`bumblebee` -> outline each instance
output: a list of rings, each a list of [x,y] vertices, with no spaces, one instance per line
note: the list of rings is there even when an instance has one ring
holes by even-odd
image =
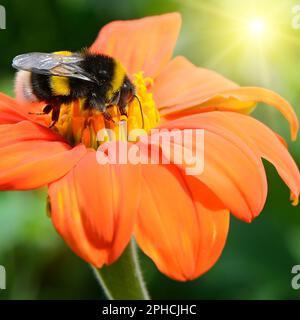
[[[70,103],[81,98],[85,101],[84,108],[93,108],[102,112],[104,117],[108,121],[113,121],[111,116],[107,109],[114,105],[118,106],[121,115],[127,116],[126,106],[135,98],[138,100],[143,121],[142,107],[136,93],[135,87],[128,77],[124,68],[120,62],[108,56],[100,54],[93,54],[84,49],[82,52],[76,53],[65,51],[50,53],[40,53],[36,52],[19,55],[13,59],[12,66],[19,70],[16,77],[16,89],[18,94],[28,101],[44,101],[46,105],[40,114],[48,114],[52,112],[51,118],[52,120],[50,127],[54,126],[59,119],[60,109],[61,105]]]

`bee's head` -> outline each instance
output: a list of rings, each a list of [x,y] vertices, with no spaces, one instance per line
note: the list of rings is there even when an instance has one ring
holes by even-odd
[[[134,98],[137,99],[139,106],[141,114],[142,122],[142,128],[144,128],[144,119],[142,106],[139,98],[136,93],[136,89],[134,85],[126,75],[124,81],[124,82],[121,88],[120,95],[120,100],[118,105],[122,107],[124,107],[130,103]]]

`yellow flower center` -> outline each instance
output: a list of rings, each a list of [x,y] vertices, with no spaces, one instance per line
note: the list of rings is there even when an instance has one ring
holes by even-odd
[[[128,117],[120,115],[118,106],[112,106],[107,109],[111,116],[113,121],[105,120],[103,113],[92,108],[84,108],[85,99],[80,99],[69,104],[64,104],[61,106],[59,119],[53,129],[65,138],[72,145],[83,143],[88,147],[97,149],[102,142],[97,140],[97,132],[107,131],[106,140],[126,140],[132,130],[142,129],[147,133],[159,123],[159,113],[156,107],[152,94],[150,90],[153,84],[153,79],[144,77],[142,71],[134,75],[133,82],[136,88],[136,93],[138,99],[134,98],[129,104],[127,110]],[[139,100],[141,104],[140,108]]]

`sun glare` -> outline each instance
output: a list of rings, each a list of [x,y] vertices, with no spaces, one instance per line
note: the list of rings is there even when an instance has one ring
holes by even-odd
[[[256,18],[258,19],[253,19],[249,21],[248,25],[248,29],[251,35],[257,37],[261,37],[266,31],[266,22],[262,19]]]

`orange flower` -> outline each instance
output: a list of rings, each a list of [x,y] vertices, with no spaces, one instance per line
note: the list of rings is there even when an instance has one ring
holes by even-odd
[[[95,148],[99,145],[95,138],[98,130],[105,127],[102,115],[94,111],[81,110],[80,102],[62,107],[59,121],[54,129],[47,128],[48,116],[29,115],[28,111],[40,109],[40,104],[27,104],[0,94],[0,190],[24,190],[48,185],[52,221],[58,231],[75,253],[88,262],[97,267],[113,263],[121,255],[133,234],[141,248],[155,263],[161,272],[177,280],[194,279],[211,268],[220,255],[226,240],[229,224],[229,212],[248,223],[260,213],[264,206],[267,193],[267,182],[261,158],[265,158],[275,166],[279,174],[290,189],[295,205],[299,196],[300,184],[299,171],[281,138],[262,123],[247,115],[255,106],[255,102],[263,102],[278,108],[291,124],[292,139],[297,138],[298,122],[292,107],[282,98],[275,93],[262,88],[241,87],[212,71],[196,67],[183,57],[171,58],[181,23],[180,14],[174,13],[137,20],[112,22],[104,27],[90,50],[112,56],[121,62],[136,85],[138,95],[142,103],[146,130],[156,127],[167,129],[205,129],[205,165],[203,173],[196,176],[185,175],[185,164],[145,165],[97,164]],[[127,125],[129,129],[141,128],[141,118],[136,100],[129,105]],[[116,109],[112,108],[111,114],[117,120],[113,130],[118,127],[119,116]]]

